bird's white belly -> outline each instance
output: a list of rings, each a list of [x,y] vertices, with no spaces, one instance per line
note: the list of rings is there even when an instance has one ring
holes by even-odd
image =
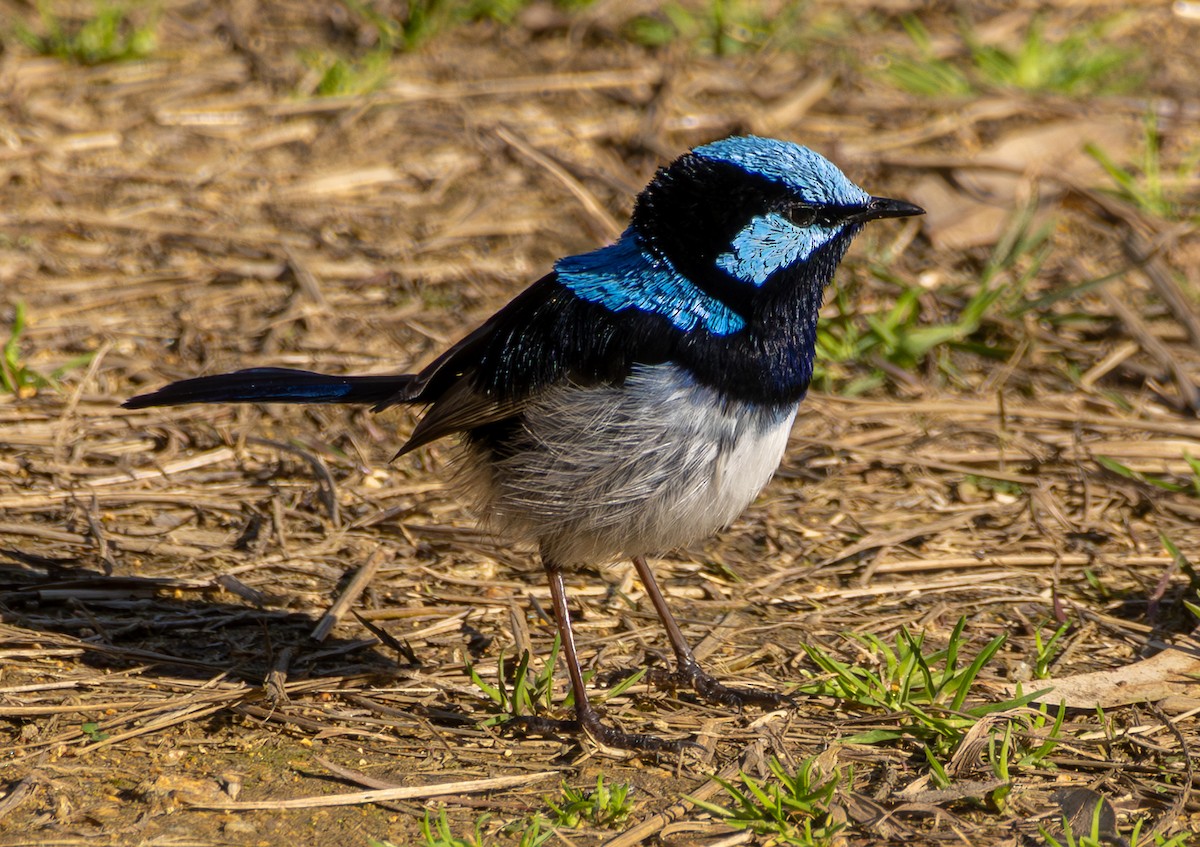
[[[663,552],[693,542],[732,522],[770,480],[782,457],[797,408],[764,407],[722,400],[712,389],[697,385],[685,372],[670,364],[638,368],[622,386],[579,387],[565,386],[551,390],[525,410],[525,431],[512,451],[494,463],[483,448],[468,448],[463,475],[483,517],[498,531],[537,542],[546,557],[563,565],[609,562],[621,557]]]

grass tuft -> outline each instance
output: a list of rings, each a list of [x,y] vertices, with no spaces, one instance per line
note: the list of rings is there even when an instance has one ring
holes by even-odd
[[[634,805],[630,799],[631,786],[626,783],[605,784],[602,774],[597,779],[595,790],[590,792],[562,783],[562,797],[556,802],[550,798],[545,798],[548,807],[555,814],[555,825],[576,828],[587,825],[605,828],[616,826],[628,818]]]
[[[80,22],[70,22],[52,10],[48,3],[39,3],[38,10],[44,32],[40,34],[24,27],[17,28],[16,37],[40,55],[52,56],[77,64],[89,66],[147,58],[157,47],[157,15],[152,15],[149,21],[139,22],[135,6],[118,6],[96,2],[94,15]]]
[[[752,0],[709,0],[700,4],[668,3],[652,13],[635,16],[626,23],[623,34],[632,42],[650,48],[661,48],[678,42],[698,52],[721,56],[732,56],[760,49],[777,35],[794,29],[800,23],[795,9],[771,13]]]
[[[1119,165],[1103,149],[1092,143],[1085,144],[1084,151],[1106,171],[1114,184],[1111,193],[1149,215],[1167,220],[1200,219],[1195,209],[1189,210],[1185,198],[1188,187],[1193,183],[1196,170],[1200,163],[1200,145],[1182,159],[1171,175],[1164,174],[1161,153],[1161,140],[1155,116],[1149,113],[1143,121],[1141,162],[1136,165]]]
[[[543,661],[541,671],[534,673],[530,669],[531,655],[525,650],[510,674],[502,653],[498,660],[498,679],[495,685],[485,681],[471,662],[467,662],[467,670],[471,680],[495,706],[495,713],[483,722],[484,726],[500,725],[517,717],[533,715],[550,708],[553,704],[554,684],[553,673],[561,646],[560,638],[556,635],[550,651]]]
[[[21,300],[14,304],[14,315],[8,338],[0,352],[0,386],[16,397],[25,399],[35,396],[42,389],[57,388],[60,380],[67,372],[90,364],[96,354],[91,352],[72,358],[46,375],[35,370],[23,362],[21,355],[21,339],[26,326],[26,306]]]
[[[1017,90],[1033,92],[1050,92],[1077,96],[1124,92],[1136,87],[1140,77],[1131,70],[1139,57],[1135,49],[1108,40],[1107,36],[1120,21],[1112,19],[1076,28],[1058,40],[1046,36],[1044,18],[1036,16],[1032,18],[1019,45],[1013,49],[984,44],[968,26],[963,28],[962,37],[970,50],[965,58],[946,59],[938,55],[928,31],[916,16],[908,16],[902,22],[916,50],[913,54],[892,59],[884,69],[885,77],[895,86],[911,93],[928,97],[965,96],[988,90]]]
[[[869,708],[886,710],[896,716],[896,728],[861,733],[844,739],[847,743],[877,744],[909,737],[930,745],[937,754],[945,754],[960,742],[966,732],[987,714],[1023,707],[1045,692],[1019,696],[999,703],[985,703],[967,708],[966,700],[983,667],[997,654],[1007,638],[999,634],[968,662],[964,659],[967,643],[964,633],[967,619],[961,618],[951,633],[946,648],[925,652],[924,634],[914,634],[902,627],[891,645],[875,635],[850,633],[845,636],[864,648],[873,658],[872,667],[848,664],[816,645],[804,645],[805,652],[824,675],[799,687],[804,693],[835,698]]]
[[[391,52],[377,49],[368,53],[360,60],[322,52],[309,52],[302,55],[302,61],[321,75],[312,93],[320,97],[334,97],[357,96],[371,93],[380,89],[387,83],[390,73]]]
[[[830,814],[832,801],[841,783],[852,781],[850,776],[843,777],[840,771],[827,775],[820,772],[815,758],[806,760],[791,774],[776,757],[772,757],[767,764],[774,779],[757,779],[742,772],[737,783],[715,777],[732,801],[728,806],[684,796],[688,801],[716,816],[729,826],[767,836],[777,843],[814,847],[833,844],[836,836],[845,824],[835,822]]]

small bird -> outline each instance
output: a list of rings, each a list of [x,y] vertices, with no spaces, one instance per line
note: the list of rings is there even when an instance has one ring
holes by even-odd
[[[719,705],[781,707],[791,701],[778,693],[728,687],[701,669],[665,602],[645,557],[695,542],[730,524],[763,489],[781,461],[794,417],[812,379],[818,317],[824,291],[855,234],[870,220],[924,214],[917,205],[867,194],[826,159],[802,145],[746,135],[704,144],[661,168],[636,200],[629,225],[613,245],[558,260],[551,271],[415,375],[337,376],[283,368],[257,368],[181,381],[126,401],[127,408],[203,403],[255,402],[373,404],[375,412],[403,403],[427,408],[397,457],[447,435],[460,437],[457,483],[485,525],[536,545],[549,582],[553,609],[574,697],[575,720],[524,719],[527,728],[541,732],[581,731],[602,747],[663,753],[683,751],[690,743],[623,731],[604,722],[586,695],[568,608],[563,572],[629,558],[668,634],[677,663],[665,679]]]

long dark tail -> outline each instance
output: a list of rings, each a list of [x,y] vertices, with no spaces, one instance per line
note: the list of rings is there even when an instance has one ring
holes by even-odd
[[[133,409],[194,403],[236,403],[255,402],[369,404],[381,405],[405,391],[413,379],[413,375],[373,376],[335,376],[300,370],[280,368],[253,368],[230,373],[183,380],[169,384],[154,392],[133,397],[124,403],[123,407]]]

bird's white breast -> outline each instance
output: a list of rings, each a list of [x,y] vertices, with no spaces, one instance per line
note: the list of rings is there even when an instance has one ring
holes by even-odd
[[[621,386],[560,386],[546,392],[524,411],[524,430],[509,452],[497,459],[480,447],[468,448],[462,475],[483,517],[498,531],[537,542],[545,556],[563,565],[609,562],[621,557],[659,553],[693,542],[732,522],[767,484],[781,460],[797,408],[766,407],[724,400],[714,390],[699,385],[675,365],[640,366]]]

